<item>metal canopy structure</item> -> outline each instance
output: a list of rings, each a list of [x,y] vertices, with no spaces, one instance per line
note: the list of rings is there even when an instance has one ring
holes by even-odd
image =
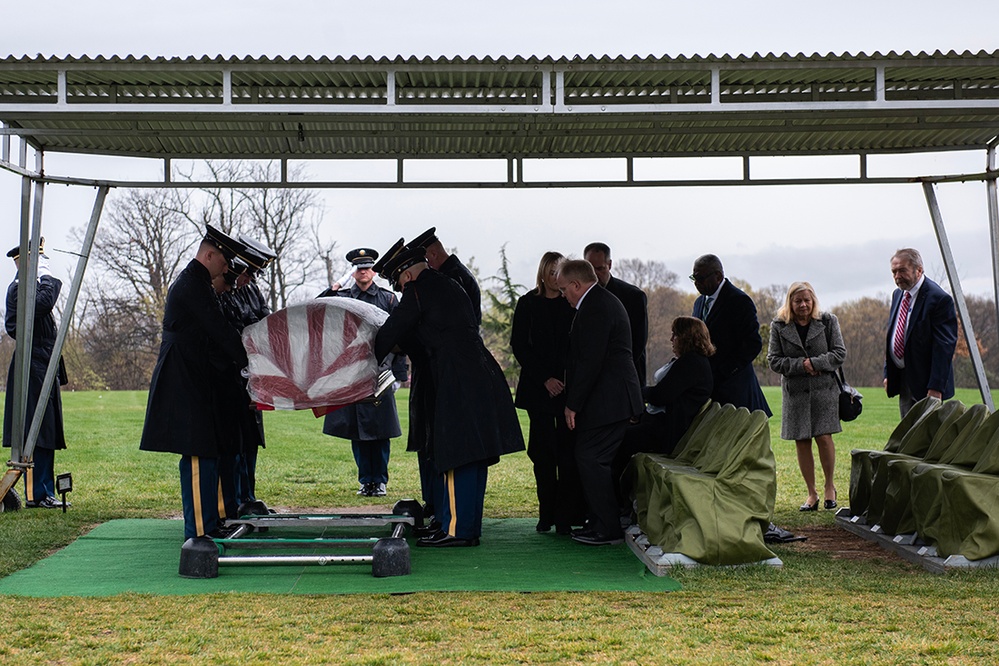
[[[6,58],[0,61],[0,133],[20,136],[38,151],[154,157],[166,160],[211,158],[276,159],[508,159],[508,178],[476,186],[552,186],[571,183],[526,183],[518,164],[523,159],[617,157],[629,160],[620,180],[587,181],[582,185],[672,184],[635,180],[631,160],[647,157],[858,154],[857,182],[868,182],[865,157],[870,154],[986,148],[999,131],[999,53],[970,53],[668,57],[480,58],[102,58]],[[401,165],[395,180],[366,183],[378,187],[427,185],[407,181]],[[741,182],[754,182],[747,162]],[[314,182],[313,188],[343,184]]]
[[[996,202],[995,150],[999,135],[999,52],[925,53],[660,57],[342,58],[291,58],[7,57],[0,60],[0,167],[22,177],[21,244],[36,244],[18,275],[29,293],[34,282],[44,187],[49,182],[99,187],[67,312],[71,311],[109,187],[299,187],[322,188],[603,187],[851,183],[912,183],[911,178],[867,176],[868,155],[932,151],[983,150],[983,173],[920,178],[986,405],[993,405],[932,183],[950,180],[981,180],[986,183],[996,291],[999,302],[999,207]],[[92,179],[79,174],[47,174],[44,154],[56,152],[162,159],[162,178],[153,181]],[[214,158],[279,160],[282,174],[276,181],[229,183],[175,182],[172,177],[172,161]],[[760,156],[857,155],[857,172],[849,177],[760,179],[752,176],[752,158]],[[738,177],[701,180],[642,178],[635,170],[637,159],[739,156],[743,171]],[[394,177],[380,180],[288,180],[290,162],[301,160],[360,160],[394,161]],[[426,182],[407,177],[407,160],[503,160],[506,175],[493,180]],[[532,181],[525,178],[524,160],[622,158],[619,178]],[[19,304],[18,356],[24,359],[22,325],[30,326],[32,303]],[[23,363],[15,384],[15,397],[26,387],[27,366]],[[38,428],[33,424],[23,453],[30,454]]]

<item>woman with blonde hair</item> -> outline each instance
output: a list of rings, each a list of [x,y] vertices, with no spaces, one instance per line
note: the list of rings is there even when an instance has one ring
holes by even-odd
[[[824,509],[834,509],[837,505],[834,481],[835,451],[832,435],[842,430],[838,410],[840,388],[834,373],[842,366],[847,354],[837,318],[830,313],[822,313],[813,287],[807,282],[795,282],[789,287],[783,304],[772,323],[767,358],[771,369],[781,375],[782,399],[781,439],[795,440],[799,467],[809,493],[800,511],[817,511],[819,503],[812,444],[814,438],[824,476]]]
[[[527,411],[529,420],[528,455],[533,464],[539,505],[539,520],[535,529],[540,532],[547,532],[554,526],[559,533],[568,534],[572,526],[582,524],[581,508],[584,504],[573,451],[574,435],[568,428],[563,417],[565,405],[565,372],[568,355],[569,331],[576,311],[561,294],[556,284],[556,273],[565,259],[561,253],[549,251],[544,254],[539,262],[536,287],[518,300],[512,323],[511,344],[513,352],[521,367],[514,405]]]

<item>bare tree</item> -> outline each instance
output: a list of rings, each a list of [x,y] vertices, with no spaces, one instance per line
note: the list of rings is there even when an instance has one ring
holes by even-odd
[[[316,285],[330,278],[334,265],[332,258],[335,242],[321,241],[319,231],[324,212],[321,200],[315,191],[302,188],[207,187],[200,190],[200,206],[185,215],[202,229],[206,223],[232,235],[245,234],[272,248],[279,256],[261,277],[272,309],[276,310],[287,306],[301,288]],[[260,182],[277,182],[281,176],[277,162],[229,162],[205,161],[205,167],[213,181],[225,183]],[[289,180],[299,182],[306,179],[305,167],[297,166],[288,171]],[[196,180],[195,169],[179,174],[183,179]]]
[[[661,287],[648,292],[649,335],[646,347],[647,359],[647,375],[651,378],[654,372],[672,357],[671,330],[673,320],[677,317],[690,315],[696,295],[688,292],[683,292],[672,287]]]
[[[663,287],[675,287],[678,279],[677,273],[669,270],[664,262],[654,260],[646,261],[635,258],[627,258],[613,261],[613,273],[616,277],[632,284],[647,292]]]
[[[137,308],[158,323],[161,319],[168,288],[187,260],[192,248],[200,238],[197,228],[190,223],[185,195],[173,190],[125,190],[110,202],[104,221],[95,238],[91,256],[91,267],[98,275],[101,294],[114,294],[127,299],[132,308]],[[82,245],[82,230],[76,228],[71,233]]]
[[[888,297],[876,298],[865,297],[838,305],[831,310],[838,318],[847,353],[843,368],[845,375],[850,383],[857,386],[879,387],[882,385],[885,356],[886,323],[890,305]]]

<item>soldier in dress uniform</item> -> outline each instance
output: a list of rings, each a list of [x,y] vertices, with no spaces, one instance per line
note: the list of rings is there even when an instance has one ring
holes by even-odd
[[[426,259],[429,266],[456,281],[463,289],[471,302],[477,325],[481,325],[481,295],[480,288],[473,274],[455,255],[447,252],[442,243],[436,235],[436,227],[432,227],[415,238],[407,244],[406,248],[415,248],[420,247],[425,249]]]
[[[218,408],[223,414],[221,419],[227,426],[219,432],[220,440],[225,442],[218,460],[219,489],[218,498],[218,511],[221,518],[238,518],[241,501],[239,489],[242,452],[252,435],[251,426],[256,428],[250,419],[249,400],[246,390],[246,382],[239,369],[216,348],[216,342],[209,340],[210,359],[219,379]],[[237,256],[231,263],[227,272],[212,279],[212,285],[226,321],[236,332],[241,332],[241,314],[238,306],[232,297],[238,278],[245,273],[247,265]]]
[[[225,412],[222,408],[223,378],[217,368],[228,363],[238,371],[248,366],[247,356],[238,333],[226,320],[212,286],[212,280],[227,271],[242,244],[209,225],[195,257],[181,272],[169,289],[164,312],[162,340],[149,391],[145,421],[140,443],[140,450],[176,453],[181,456],[179,465],[185,539],[220,534],[218,458],[227,451],[232,440],[224,434],[232,431],[232,423],[225,422]]]
[[[375,337],[376,358],[383,359],[399,346],[409,355],[420,354],[425,365],[420,371],[430,380],[429,389],[414,406],[411,393],[411,413],[420,412],[416,427],[422,428],[429,460],[436,473],[435,517],[440,524],[439,530],[418,540],[416,545],[435,547],[474,546],[479,544],[488,467],[499,461],[499,455],[524,450],[524,442],[510,391],[501,369],[482,342],[470,301],[457,283],[429,267],[422,248],[412,248],[392,255],[383,265],[383,274],[404,295]]]
[[[65,367],[60,356],[58,382],[54,383],[44,407],[44,414],[32,457],[33,467],[29,467],[25,476],[26,508],[62,508],[62,501],[55,497],[54,465],[55,451],[66,448],[60,390],[59,385],[67,383]],[[62,285],[61,281],[51,275],[44,251],[40,249],[35,300],[34,321],[28,385],[23,389],[27,394],[27,407],[24,429],[25,438],[32,421],[57,336],[57,328],[53,313]],[[7,377],[3,431],[3,447],[12,447],[13,387],[17,359],[12,356]],[[16,276],[8,288],[6,298],[5,329],[10,338],[15,338],[17,324],[18,280]],[[16,246],[7,253],[17,267],[22,248]],[[42,237],[40,246],[45,242]]]
[[[271,248],[247,236],[240,234],[237,239],[246,246],[239,256],[248,265],[243,274],[237,277],[234,289],[230,292],[231,298],[239,310],[240,318],[238,329],[241,333],[246,326],[256,323],[271,314],[271,309],[257,284],[257,275],[267,269],[277,255]],[[257,501],[255,487],[255,475],[259,448],[265,448],[265,441],[262,411],[251,407],[248,412],[251,422],[247,431],[239,462],[239,504]],[[244,390],[247,380],[243,378]]]
[[[394,389],[389,389],[377,403],[361,403],[345,407],[326,414],[323,430],[325,434],[350,440],[355,461],[358,469],[359,495],[380,497],[387,495],[388,465],[390,453],[390,439],[402,435],[394,397]],[[369,248],[358,248],[347,253],[346,258],[354,268],[353,284],[350,288],[323,292],[322,296],[333,296],[357,299],[373,305],[390,314],[398,304],[394,293],[375,284],[373,267],[379,252]],[[389,354],[380,365],[379,371],[391,368],[397,382],[407,381],[407,369],[405,356],[401,354]]]

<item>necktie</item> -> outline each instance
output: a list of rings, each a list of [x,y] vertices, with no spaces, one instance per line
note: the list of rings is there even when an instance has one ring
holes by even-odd
[[[699,317],[703,320],[701,321],[706,320],[709,311],[710,303],[713,297],[705,297],[702,304],[701,316]]]
[[[907,320],[910,308],[911,296],[907,290],[903,296],[899,311],[896,329],[894,334],[893,343],[893,352],[896,357],[900,359],[904,358],[904,345]]]

